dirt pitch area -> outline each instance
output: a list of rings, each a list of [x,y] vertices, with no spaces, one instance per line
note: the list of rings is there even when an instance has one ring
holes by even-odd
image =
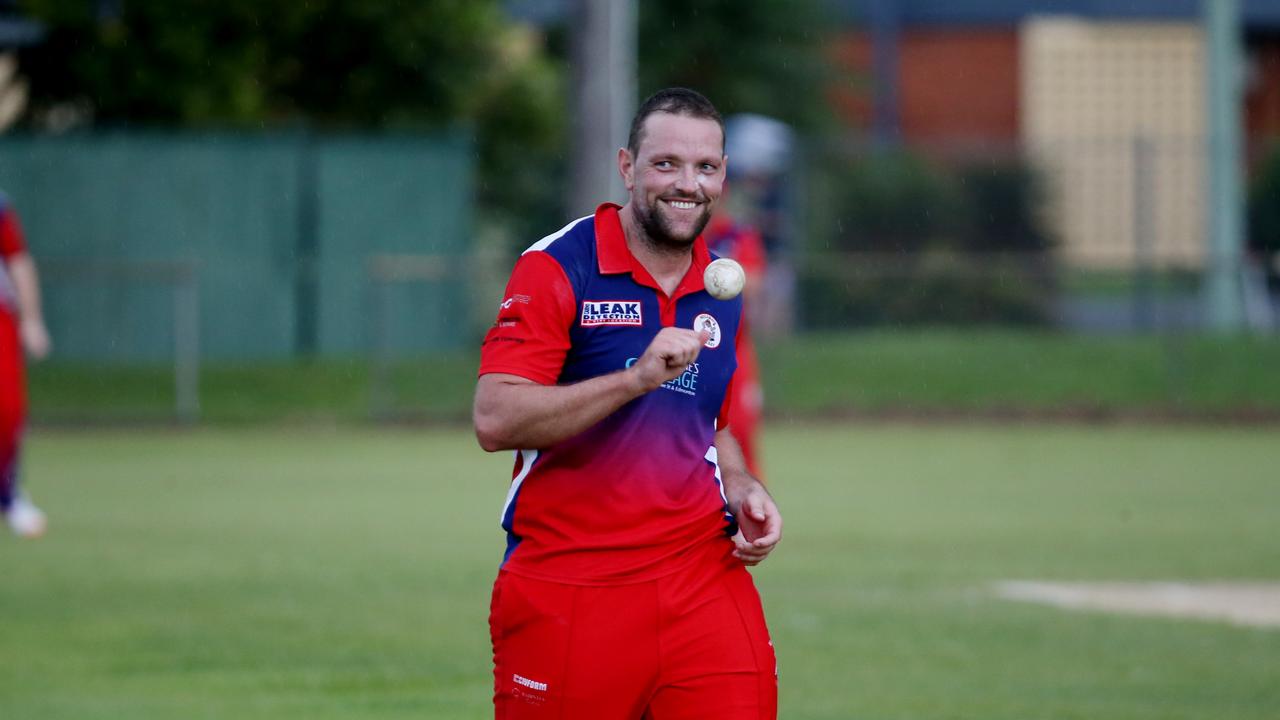
[[[1219,582],[1209,583],[1171,582],[1126,582],[1074,583],[1035,581],[1006,581],[995,584],[995,593],[1005,599],[1046,604],[1067,609],[1112,612],[1222,621],[1248,626],[1280,629],[1280,582]]]

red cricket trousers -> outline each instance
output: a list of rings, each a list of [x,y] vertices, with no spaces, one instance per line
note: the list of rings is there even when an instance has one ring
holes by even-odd
[[[25,421],[26,403],[23,358],[16,319],[10,311],[0,305],[0,507],[7,507],[15,492],[20,435]]]
[[[777,713],[777,665],[758,594],[745,567],[729,554],[731,546],[721,540],[698,561],[655,580],[615,586],[572,585],[533,579],[501,571],[494,585],[490,621],[495,663],[495,717],[499,720],[775,720]]]

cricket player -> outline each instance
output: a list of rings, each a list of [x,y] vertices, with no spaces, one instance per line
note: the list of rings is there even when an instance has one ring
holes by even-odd
[[[501,519],[508,543],[492,596],[490,626],[495,662],[495,714],[499,718],[763,720],[777,717],[777,667],[760,600],[746,567],[764,561],[781,538],[782,517],[765,487],[750,474],[726,423],[742,309],[741,297],[718,301],[705,291],[702,271],[713,258],[700,236],[721,194],[726,164],[723,123],[712,103],[693,90],[663,89],[642,104],[616,162],[630,198],[623,207],[607,204],[529,247],[515,265],[495,323],[484,340],[474,407],[475,434],[485,451],[516,450],[514,474]]]
[[[763,415],[764,399],[757,357],[748,322],[744,316],[742,331],[736,341],[738,366],[733,380],[729,426],[730,430],[741,449],[749,471],[763,481],[758,440],[759,430]],[[760,235],[751,225],[734,220],[722,207],[711,219],[703,234],[710,250],[716,255],[737,260],[746,272],[747,280],[744,297],[745,313],[759,300],[760,289],[763,285],[767,261],[764,245]]]
[[[46,526],[46,517],[20,490],[18,484],[20,444],[26,416],[26,402],[23,348],[35,359],[42,359],[50,351],[50,339],[42,316],[38,276],[35,264],[27,250],[17,217],[7,197],[0,193],[0,507],[11,530],[20,537],[32,538],[42,535]]]

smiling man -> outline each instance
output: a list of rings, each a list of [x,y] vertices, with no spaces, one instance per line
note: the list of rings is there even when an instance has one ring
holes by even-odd
[[[492,597],[490,625],[495,661],[495,711],[498,718],[678,719],[772,719],[777,713],[776,665],[759,598],[746,567],[763,561],[781,538],[782,518],[767,491],[749,472],[726,424],[742,299],[716,300],[703,288],[703,271],[712,258],[700,236],[720,196],[725,176],[723,122],[711,102],[694,91],[673,87],[645,100],[633,121],[627,147],[618,151],[618,169],[631,198],[623,207],[607,204],[527,248],[515,266],[494,325],[485,338],[473,412],[477,438],[485,451],[515,450],[515,468],[501,519],[508,541]]]

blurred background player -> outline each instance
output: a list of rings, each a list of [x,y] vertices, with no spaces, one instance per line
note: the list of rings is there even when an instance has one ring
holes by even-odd
[[[756,331],[773,336],[789,334],[794,275],[787,258],[787,230],[785,221],[784,192],[793,149],[793,130],[783,122],[763,115],[744,113],[725,118],[726,153],[730,159],[727,180],[720,204],[703,235],[710,251],[719,256],[733,258],[741,264],[748,277],[744,292],[744,323],[737,348],[738,366],[731,392],[729,430],[741,447],[749,468],[757,478],[764,478],[758,440],[763,419],[764,396],[754,338]]]
[[[794,132],[790,126],[774,118],[752,113],[742,113],[726,118],[726,154],[730,158],[728,180],[732,192],[728,199],[728,212],[735,221],[749,227],[758,237],[762,262],[755,282],[748,282],[748,311],[753,331],[761,338],[787,337],[794,331],[796,272],[793,262],[794,229],[788,218],[793,214],[791,191],[795,141]]]
[[[20,448],[26,413],[26,401],[23,348],[36,360],[42,359],[50,351],[50,339],[42,316],[38,276],[35,264],[27,250],[17,217],[7,197],[0,193],[0,507],[11,530],[20,537],[39,537],[46,528],[46,516],[20,491],[18,481]]]
[[[748,280],[744,290],[744,308],[742,325],[736,348],[738,365],[730,391],[729,430],[740,446],[749,470],[758,478],[763,479],[759,458],[757,439],[763,411],[763,389],[760,382],[758,361],[751,333],[750,320],[761,296],[767,264],[765,249],[759,232],[749,223],[737,219],[726,189],[720,205],[704,232],[704,238],[710,251],[717,256],[731,258],[741,263]]]

